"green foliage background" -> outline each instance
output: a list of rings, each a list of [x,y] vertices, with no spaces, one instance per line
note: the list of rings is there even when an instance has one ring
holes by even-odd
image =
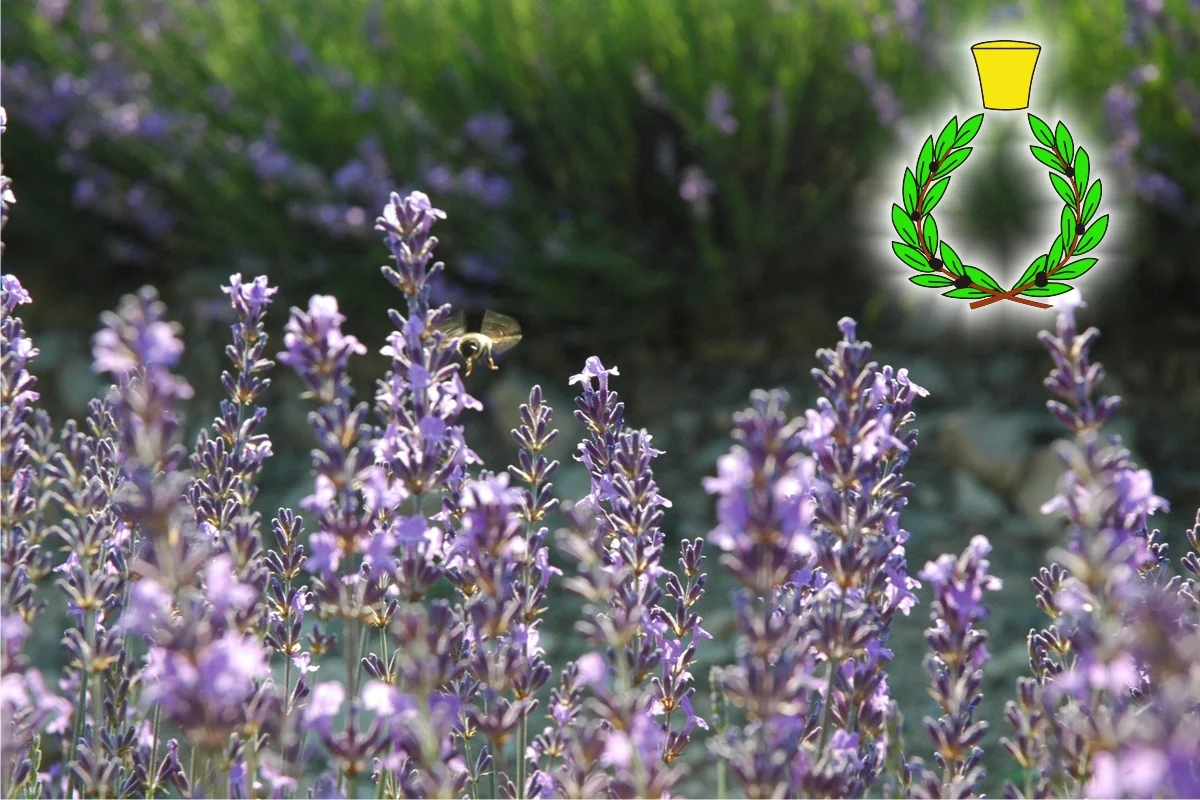
[[[451,215],[443,253],[453,272],[455,255],[482,247],[502,254],[503,274],[492,298],[541,329],[580,328],[578,340],[597,344],[740,334],[787,310],[786,297],[816,289],[862,300],[865,274],[851,207],[854,187],[893,144],[893,132],[879,123],[868,90],[847,66],[847,50],[858,42],[869,46],[878,81],[894,89],[902,114],[919,116],[964,83],[951,48],[967,31],[999,29],[1015,20],[1044,32],[1054,71],[1044,66],[1034,90],[1085,111],[1088,128],[1105,131],[1104,94],[1138,68],[1152,63],[1158,77],[1138,89],[1139,163],[1169,176],[1186,191],[1191,211],[1144,210],[1154,255],[1151,283],[1166,289],[1177,279],[1196,281],[1170,243],[1196,239],[1197,129],[1194,76],[1200,73],[1195,41],[1200,15],[1188,0],[1168,1],[1143,45],[1128,46],[1133,6],[1113,0],[994,4],[708,0],[400,0],[396,2],[289,0],[138,1],[76,4],[61,21],[50,21],[29,1],[6,5],[4,64],[38,63],[47,75],[88,75],[101,45],[107,62],[146,76],[139,104],[196,120],[186,148],[137,137],[97,137],[84,148],[97,162],[157,187],[179,222],[168,238],[146,243],[132,230],[114,229],[151,250],[148,266],[135,267],[100,246],[115,231],[101,213],[72,211],[70,181],[52,166],[69,143],[22,126],[22,93],[7,92],[12,125],[5,146],[22,205],[21,223],[9,229],[25,269],[73,279],[55,295],[82,301],[88,325],[95,314],[95,287],[152,280],[161,285],[194,269],[224,275],[240,262],[257,261],[296,295],[334,288],[353,308],[379,305],[374,265],[383,255],[375,234],[339,239],[288,218],[289,193],[260,180],[228,144],[231,136],[247,143],[270,128],[293,159],[330,173],[353,156],[364,136],[377,136],[398,184],[421,189],[421,169],[433,163],[471,164],[481,159],[458,132],[476,111],[498,111],[510,117],[523,159],[502,169],[512,186],[511,201],[497,212],[467,198],[433,196]],[[685,165],[697,165],[713,180],[712,212],[699,219],[679,196],[679,173]],[[716,84],[728,90],[739,128],[728,137],[704,118],[708,95]],[[301,44],[319,68],[300,69],[289,53]],[[91,4],[108,16],[106,31],[87,26]],[[663,151],[674,154],[675,174],[663,174],[654,164]],[[364,89],[379,99],[366,111],[354,105]],[[215,86],[234,99],[223,109],[213,100]],[[917,12],[907,23],[898,7]]]

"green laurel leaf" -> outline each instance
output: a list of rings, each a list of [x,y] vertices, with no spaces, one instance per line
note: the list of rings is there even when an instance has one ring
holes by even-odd
[[[1051,247],[1049,254],[1047,256],[1048,268],[1052,270],[1060,264],[1065,247],[1063,239],[1059,235],[1055,240]]]
[[[979,114],[965,121],[959,128],[952,146],[956,148],[965,146],[971,142],[977,134],[982,124],[984,116],[983,114]]]
[[[1075,203],[1075,198],[1072,189],[1065,179],[1053,173],[1049,173],[1050,180],[1056,192],[1066,204],[1073,207]]]
[[[1086,187],[1090,174],[1090,158],[1086,150],[1081,145],[1077,151],[1074,164],[1075,170],[1074,178],[1077,186]]]
[[[1085,258],[1065,265],[1054,273],[1054,278],[1060,280],[1068,280],[1080,277],[1093,267],[1099,260],[1095,258]]]
[[[935,160],[941,161],[951,148],[955,139],[958,128],[957,123],[957,118],[955,115],[946,125],[938,136],[934,150],[934,156]]]
[[[1074,144],[1072,136],[1064,123],[1060,121],[1057,124],[1055,131],[1055,146],[1064,159],[1071,159],[1074,152]]]
[[[1064,207],[1062,211],[1060,223],[1061,241],[1065,243],[1073,242],[1076,231],[1076,221],[1074,213],[1072,209],[1068,207]]]
[[[897,257],[907,265],[919,271],[928,272],[932,270],[932,266],[922,252],[916,248],[897,242],[893,242],[892,247]]]
[[[923,241],[928,252],[933,253],[937,253],[939,240],[937,223],[933,216],[929,216],[925,218],[922,231]]]
[[[911,277],[910,281],[919,286],[927,288],[939,288],[952,285],[952,281],[948,278],[942,275],[934,274],[925,274]]]
[[[1087,191],[1083,201],[1081,213],[1081,219],[1083,224],[1088,224],[1098,208],[1102,197],[1102,182],[1098,179]]]
[[[946,193],[950,179],[951,178],[947,177],[932,186],[926,194],[920,210],[923,215],[931,213],[934,208]]]
[[[1030,146],[1030,150],[1038,161],[1058,172],[1065,173],[1065,167],[1054,153],[1048,149],[1035,146]]]
[[[1040,142],[1048,147],[1054,148],[1055,144],[1054,136],[1049,127],[1045,122],[1033,114],[1029,112],[1028,117],[1029,124],[1032,132]]]
[[[963,163],[973,149],[968,147],[953,152],[939,165],[934,177],[941,178],[947,175]]]
[[[963,263],[957,254],[949,244],[943,241],[940,246],[940,253],[945,269],[957,276],[964,275]]]
[[[959,288],[943,293],[943,296],[958,299],[983,299],[991,296],[986,292],[970,287]]]
[[[925,142],[920,152],[917,164],[916,175],[918,182],[923,185],[928,179],[933,158],[933,149],[934,145],[932,135],[925,140]]]
[[[1107,230],[1109,219],[1109,215],[1104,215],[1098,219],[1088,227],[1081,237],[1075,252],[1076,256],[1089,252],[1097,246],[1103,238]]]
[[[916,228],[914,222],[904,211],[900,206],[893,204],[892,211],[892,219],[894,227],[900,237],[911,246],[918,247],[918,242]]]
[[[910,215],[916,211],[919,194],[916,179],[911,169],[906,168],[903,180],[902,190],[904,205],[905,209]]]
[[[1033,260],[1027,269],[1023,272],[1021,276],[1014,284],[1014,288],[1021,286],[1032,281],[1036,274],[1046,269],[1048,255],[1041,255]]]
[[[999,292],[1003,291],[999,284],[989,275],[984,271],[972,266],[964,266],[965,273],[972,283],[981,286],[985,286]]]
[[[1035,297],[1051,297],[1067,293],[1074,288],[1070,285],[1065,283],[1049,282],[1044,286],[1033,286],[1020,293],[1024,296]]]

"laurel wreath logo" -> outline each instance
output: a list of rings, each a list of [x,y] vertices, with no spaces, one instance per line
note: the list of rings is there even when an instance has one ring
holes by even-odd
[[[1035,258],[1011,289],[1004,290],[992,276],[977,267],[964,264],[955,249],[940,239],[937,223],[931,212],[946,195],[951,173],[965,162],[973,149],[967,146],[981,130],[984,114],[978,114],[960,125],[954,116],[935,139],[932,135],[924,141],[914,169],[906,167],[902,185],[903,206],[892,205],[892,223],[902,242],[892,242],[893,251],[904,264],[920,273],[909,280],[925,288],[948,288],[943,296],[971,301],[969,308],[977,309],[1005,300],[1038,308],[1052,307],[1036,299],[1061,295],[1076,288],[1067,282],[1080,277],[1096,266],[1097,258],[1077,258],[1097,248],[1110,225],[1108,214],[1092,221],[1100,205],[1103,190],[1099,178],[1090,183],[1091,161],[1086,149],[1076,146],[1068,127],[1060,120],[1053,130],[1035,114],[1027,115],[1032,134],[1042,146],[1031,145],[1032,155],[1054,172],[1048,173],[1054,190],[1063,201],[1059,234],[1047,252]]]

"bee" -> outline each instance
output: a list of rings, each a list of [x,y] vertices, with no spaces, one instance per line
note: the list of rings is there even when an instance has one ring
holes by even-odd
[[[465,312],[460,310],[438,328],[454,345],[461,356],[465,359],[466,375],[470,377],[475,361],[486,357],[488,365],[492,370],[498,369],[493,359],[493,355],[502,354],[516,345],[522,337],[521,328],[516,319],[490,310],[486,311],[483,318],[480,333],[468,332]]]

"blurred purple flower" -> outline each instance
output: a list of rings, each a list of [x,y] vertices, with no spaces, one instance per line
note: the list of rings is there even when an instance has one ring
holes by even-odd
[[[514,129],[514,125],[511,119],[502,113],[498,112],[481,112],[473,115],[464,124],[463,131],[467,137],[484,148],[491,149],[498,149],[502,147]]]
[[[723,84],[716,84],[709,89],[706,111],[706,119],[708,123],[721,133],[727,136],[733,135],[738,130],[739,122],[732,114],[732,97]]]

